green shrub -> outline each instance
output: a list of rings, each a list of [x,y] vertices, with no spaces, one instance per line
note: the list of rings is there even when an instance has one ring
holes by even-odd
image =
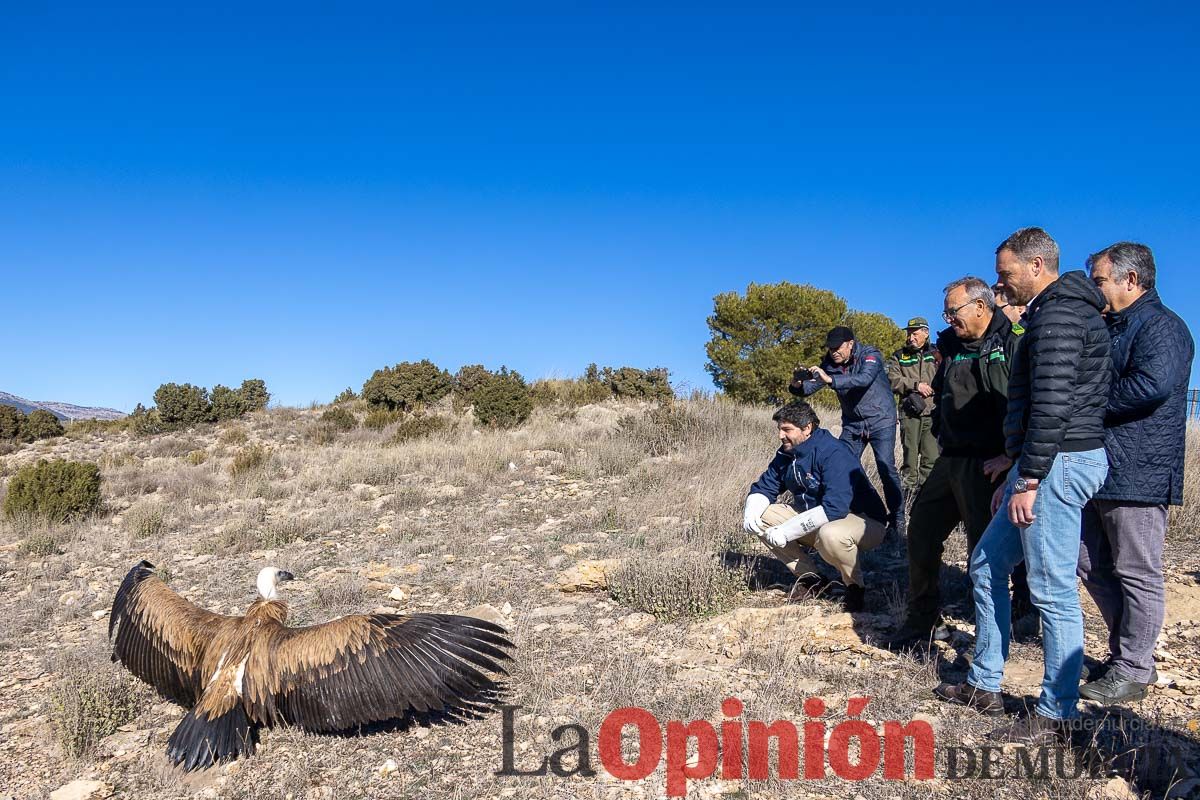
[[[127,671],[111,664],[100,654],[73,653],[53,663],[53,671],[58,677],[49,692],[50,715],[59,742],[64,752],[71,757],[80,758],[90,755],[101,740],[135,718],[148,703],[149,695]]]
[[[211,395],[211,418],[216,421],[226,421],[241,417],[249,408],[243,396],[240,392],[219,384],[213,387]]]
[[[208,393],[204,388],[188,384],[167,383],[159,386],[154,395],[157,411],[164,425],[174,427],[184,427],[208,421],[212,412]]]
[[[422,415],[411,417],[400,422],[389,441],[390,444],[400,444],[417,439],[424,438],[449,429],[451,425],[451,421],[444,417],[435,415]]]
[[[586,378],[576,379],[539,379],[530,386],[531,399],[536,406],[564,405],[569,407],[580,406],[600,402],[611,397],[611,390],[598,380],[590,380]]]
[[[322,413],[319,419],[319,424],[333,429],[339,431],[348,431],[357,428],[359,424],[356,415],[345,409],[336,407],[328,409]]]
[[[428,359],[417,362],[405,362],[376,371],[363,387],[362,396],[369,404],[393,410],[412,411],[437,402],[447,395],[452,389],[452,380],[448,372],[439,368]]]
[[[741,590],[746,584],[744,575],[725,569],[714,557],[705,557],[691,552],[678,557],[649,556],[633,559],[621,565],[608,576],[610,596],[623,605],[664,618],[708,615],[725,611],[734,605]]]
[[[334,404],[352,401],[358,399],[358,395],[354,392],[352,388],[348,387],[336,396],[333,401]]]
[[[14,440],[21,438],[25,416],[20,410],[12,406],[0,404],[0,440]]]
[[[238,478],[257,471],[265,466],[269,453],[265,448],[257,444],[253,444],[239,450],[235,455],[230,465],[229,470],[232,477]]]
[[[22,466],[10,480],[4,500],[4,513],[6,517],[28,516],[60,521],[82,517],[95,511],[100,506],[100,490],[101,480],[99,467],[95,463],[58,460],[40,460],[35,464]]]
[[[484,384],[492,377],[493,373],[480,364],[463,366],[454,374],[453,387],[456,408],[462,409],[473,404],[474,400],[474,391]]]
[[[244,405],[245,410],[250,411],[266,409],[271,396],[267,389],[264,381],[256,378],[244,380],[238,390]]]
[[[400,420],[403,416],[403,412],[396,410],[391,410],[384,408],[374,408],[368,412],[363,421],[363,426],[369,429],[376,430],[380,430]]]
[[[42,558],[53,555],[58,555],[63,552],[60,538],[52,529],[40,528],[35,530],[31,530],[21,542],[19,549],[20,553],[36,558]]]
[[[147,410],[140,402],[129,416],[129,423],[135,434],[143,436],[155,435],[164,431],[166,427],[157,408]]]
[[[691,413],[682,404],[666,403],[652,409],[643,415],[630,415],[621,418],[619,422],[619,432],[651,456],[659,456],[666,455],[689,439],[689,434],[695,433],[704,434],[704,422]]]
[[[184,457],[186,462],[190,465],[197,466],[206,462],[208,457],[207,451],[203,449],[197,449],[188,452]]]
[[[602,381],[609,389],[614,397],[631,399],[664,400],[674,398],[674,393],[669,382],[669,371],[665,368],[657,368],[646,370],[625,366],[615,369],[605,367],[602,373]]]
[[[507,428],[518,426],[528,419],[532,411],[533,403],[528,386],[520,374],[502,367],[499,373],[491,375],[472,390],[472,401],[475,417],[480,423],[490,427]]]

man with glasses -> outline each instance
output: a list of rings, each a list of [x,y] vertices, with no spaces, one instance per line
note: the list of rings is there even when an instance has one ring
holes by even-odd
[[[842,430],[839,438],[848,445],[856,458],[860,458],[866,445],[870,444],[884,492],[890,533],[897,535],[904,534],[904,496],[895,462],[897,414],[882,355],[878,349],[855,341],[854,333],[849,327],[839,326],[829,332],[826,339],[827,355],[819,366],[798,369],[789,389],[794,394],[806,398],[828,385],[838,396],[842,412]]]
[[[1003,425],[1007,404],[1009,370],[1016,340],[1007,317],[994,312],[994,295],[985,281],[969,275],[944,287],[944,318],[951,326],[940,333],[936,344],[943,357],[932,382],[936,404],[932,423],[942,452],[911,509],[908,541],[909,583],[906,618],[899,631],[884,644],[890,649],[901,650],[929,644],[939,623],[940,605],[939,576],[945,542],[959,523],[965,525],[968,553],[972,553],[992,518],[991,499],[1012,463],[1005,453]],[[1028,589],[1021,575],[1014,574],[1014,619],[1029,609]]]

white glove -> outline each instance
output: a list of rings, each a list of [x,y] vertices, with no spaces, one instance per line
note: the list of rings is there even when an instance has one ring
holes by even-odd
[[[762,515],[771,504],[770,499],[764,495],[755,493],[749,495],[746,499],[744,508],[743,527],[748,532],[762,535],[764,528],[761,519]]]
[[[770,528],[765,532],[766,539],[772,546],[783,547],[788,543],[804,536],[829,522],[828,518],[821,505],[815,508],[798,514],[785,522]]]

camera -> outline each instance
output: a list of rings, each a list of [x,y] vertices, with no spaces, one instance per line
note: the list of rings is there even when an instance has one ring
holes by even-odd
[[[793,380],[797,382],[804,381],[813,380],[815,377],[811,369],[804,367],[800,367],[795,370],[793,374]]]

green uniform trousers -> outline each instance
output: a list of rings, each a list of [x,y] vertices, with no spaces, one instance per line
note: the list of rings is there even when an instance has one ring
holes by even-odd
[[[937,620],[941,606],[939,578],[945,541],[960,522],[964,524],[968,546],[968,560],[991,520],[990,505],[994,490],[1002,481],[994,483],[983,473],[983,458],[942,454],[915,498],[909,517],[908,536],[909,581],[907,623],[920,628],[931,627]],[[1023,562],[1012,575],[1015,607],[1028,607],[1028,590]]]
[[[938,443],[931,430],[931,416],[911,417],[900,414],[901,441],[903,454],[903,463],[900,470],[902,480],[906,489],[910,490],[920,487],[928,478],[933,467],[939,456]]]

